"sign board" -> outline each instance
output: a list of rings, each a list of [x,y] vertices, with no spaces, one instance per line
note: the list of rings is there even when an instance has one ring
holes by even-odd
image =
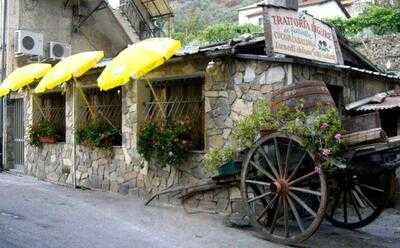
[[[320,21],[305,13],[295,11],[282,8],[268,8],[267,16],[269,25],[271,25],[271,30],[272,46],[273,52],[324,62],[338,64],[338,59],[335,44],[336,35],[333,29]]]

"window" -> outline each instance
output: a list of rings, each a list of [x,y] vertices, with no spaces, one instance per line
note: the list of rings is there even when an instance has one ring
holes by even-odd
[[[204,150],[204,113],[203,88],[204,78],[191,78],[189,79],[185,79],[165,81],[161,81],[153,83],[155,92],[159,101],[158,103],[151,93],[150,97],[145,104],[145,121],[158,122],[165,122],[169,121],[176,122],[183,122],[188,124],[191,130],[191,138],[194,150]],[[160,109],[163,109],[165,115],[164,117]]]
[[[264,18],[262,17],[261,16],[258,20],[258,25],[260,26],[264,26]]]
[[[338,110],[341,114],[343,107],[343,87],[339,86],[331,85],[327,85],[327,87],[331,95]]]
[[[121,134],[122,126],[122,105],[121,88],[117,88],[112,90],[106,91],[101,91],[97,88],[91,88],[89,89],[84,89],[82,94],[81,94],[79,106],[80,106],[78,117],[78,122],[77,124],[78,128],[86,124],[94,121],[102,123],[112,127],[120,131],[118,136],[113,142],[114,146],[122,146],[122,138]]]
[[[398,135],[398,133],[399,125],[397,116],[399,116],[399,111],[397,110],[386,110],[380,112],[381,122],[382,129],[383,129],[388,137],[393,137]]]
[[[38,124],[44,121],[49,121],[53,122],[56,126],[57,131],[58,135],[58,142],[65,142],[66,125],[65,108],[65,95],[60,92],[54,92],[52,93],[48,93],[38,96],[39,97],[34,96],[34,100],[33,123],[34,125]]]

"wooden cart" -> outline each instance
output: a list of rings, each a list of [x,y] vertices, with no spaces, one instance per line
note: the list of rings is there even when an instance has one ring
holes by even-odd
[[[400,165],[400,137],[390,139],[386,138],[375,114],[354,117],[343,123],[350,122],[347,128],[351,133],[343,138],[347,139],[348,149],[344,155],[346,167],[327,174],[322,170],[322,166],[315,155],[306,150],[302,138],[282,133],[275,133],[261,137],[249,151],[244,155],[237,172],[227,176],[218,176],[195,185],[167,190],[154,195],[146,204],[160,194],[182,191],[181,196],[190,195],[194,192],[212,189],[219,185],[233,183],[239,181],[241,190],[241,196],[247,208],[247,214],[251,222],[266,239],[283,244],[294,244],[304,241],[313,235],[325,218],[335,226],[352,229],[367,225],[377,218],[384,209],[388,200],[395,169]],[[305,108],[312,108],[316,102],[329,104],[333,107],[333,101],[324,83],[319,81],[309,81],[290,86],[276,92],[273,99],[277,102],[284,102],[289,105],[295,105],[299,99],[305,100]]]
[[[355,147],[346,151],[347,168],[338,170],[327,175],[322,171],[321,166],[316,160],[313,154],[305,150],[301,139],[291,135],[276,133],[261,138],[243,161],[240,180],[241,190],[241,195],[247,207],[248,215],[253,225],[264,235],[266,239],[285,244],[291,244],[301,242],[309,238],[318,228],[324,218],[336,226],[350,229],[359,228],[367,225],[377,218],[384,208],[388,199],[391,180],[400,162],[397,156],[400,148],[400,142],[395,140]]]

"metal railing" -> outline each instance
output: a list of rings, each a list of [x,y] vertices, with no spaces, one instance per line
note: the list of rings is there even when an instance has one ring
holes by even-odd
[[[81,106],[78,117],[78,127],[83,125],[91,121],[98,121],[106,123],[119,130],[123,129],[122,128],[122,116],[121,105],[94,105],[90,106]]]
[[[132,27],[139,35],[141,39],[150,37],[154,37],[156,36],[153,31],[149,22],[142,13],[138,6],[137,5],[134,1],[135,0],[121,0],[120,6],[120,10]]]
[[[39,107],[41,108],[35,111],[34,110],[33,119],[33,123],[34,125],[43,121],[50,121],[55,124],[56,128],[58,131],[60,136],[60,140],[64,140],[65,138],[66,123],[65,112],[65,106],[59,106],[57,107]]]

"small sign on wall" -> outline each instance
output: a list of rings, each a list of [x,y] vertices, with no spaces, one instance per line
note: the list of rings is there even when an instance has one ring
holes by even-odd
[[[282,8],[269,7],[266,16],[268,18],[267,23],[269,30],[271,39],[271,47],[273,52],[324,62],[338,64],[338,58],[335,44],[336,34],[332,28],[318,20],[307,14],[302,12],[298,12]]]

